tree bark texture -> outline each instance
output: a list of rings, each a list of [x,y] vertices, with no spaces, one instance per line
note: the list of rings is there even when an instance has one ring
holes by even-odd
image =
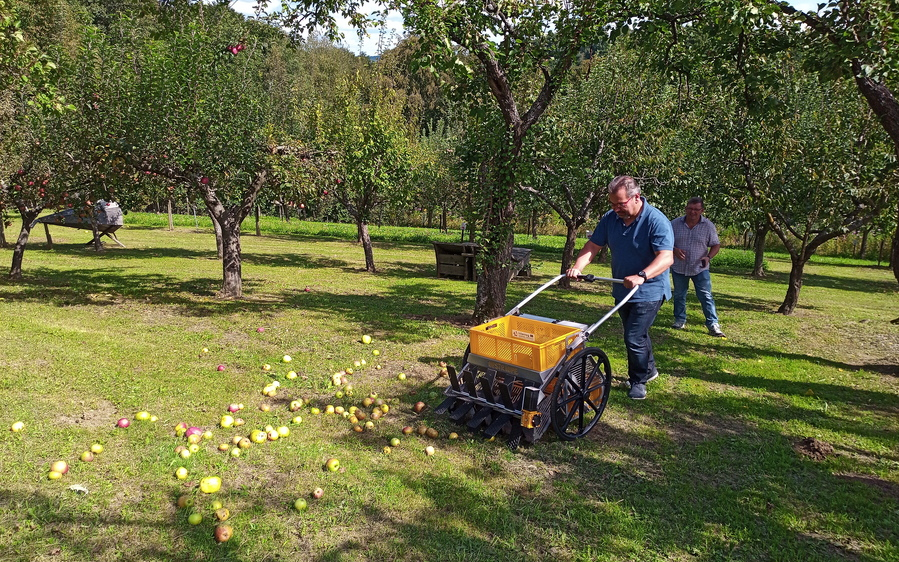
[[[801,257],[791,255],[791,269],[788,284],[787,292],[784,299],[777,312],[781,314],[788,315],[793,313],[798,303],[799,297],[803,282],[803,275],[804,267],[807,261]]]
[[[363,221],[357,222],[357,227],[363,248],[365,259],[365,270],[375,274],[376,270],[373,254],[372,242],[370,237],[367,223]]]
[[[217,254],[218,259],[222,260],[224,256],[223,230],[221,225],[215,214],[210,213],[214,230],[215,238],[216,242]]]
[[[234,217],[230,217],[221,224],[222,249],[223,283],[219,296],[226,298],[242,298],[242,258],[240,240],[240,221],[235,220]]]
[[[760,278],[765,276],[764,265],[764,260],[765,240],[767,235],[768,229],[767,225],[763,224],[756,229],[754,239],[754,265],[752,275],[753,277]]]
[[[25,248],[31,232],[31,225],[41,212],[42,208],[34,210],[20,210],[20,214],[22,221],[22,226],[16,243],[13,250],[13,254],[11,266],[9,274],[9,278],[15,280],[21,279],[22,275],[22,267]]]
[[[563,248],[560,274],[565,274],[572,265],[574,261],[574,255],[576,244],[578,226],[573,223],[567,223],[566,240]],[[566,277],[560,280],[559,286],[563,288],[570,288],[570,280]]]

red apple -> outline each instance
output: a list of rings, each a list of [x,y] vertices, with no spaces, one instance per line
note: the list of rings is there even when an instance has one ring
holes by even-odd
[[[69,468],[68,464],[65,461],[60,460],[50,463],[50,471],[57,472],[61,474],[65,474],[68,472]]]
[[[220,372],[225,370],[225,366],[220,364],[221,365],[218,365],[216,369]]]
[[[420,413],[425,409],[426,405],[424,402],[419,401],[414,404],[413,409],[416,413]]]
[[[312,497],[316,499],[319,499],[323,497],[324,493],[324,491],[320,488],[315,488],[312,493]]]
[[[204,176],[205,177],[201,177],[200,182],[201,184],[206,185],[210,182],[209,178]]]
[[[120,418],[117,422],[117,426],[121,428],[126,428],[130,426],[130,421],[126,418]]]

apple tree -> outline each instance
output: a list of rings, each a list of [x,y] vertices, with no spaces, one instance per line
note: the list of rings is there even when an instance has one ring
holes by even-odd
[[[515,214],[515,196],[521,176],[525,142],[531,128],[543,115],[568,77],[580,51],[606,37],[607,28],[626,19],[617,5],[591,0],[580,2],[544,2],[540,1],[428,3],[398,0],[384,0],[375,4],[402,13],[405,29],[421,42],[417,57],[423,66],[450,71],[456,76],[457,91],[469,93],[465,101],[486,118],[490,114],[492,140],[488,145],[494,153],[477,164],[479,182],[470,184],[484,202],[479,237],[481,246],[477,294],[473,318],[478,321],[503,314],[510,268]],[[360,26],[366,25],[360,11],[362,4],[354,0],[303,0],[279,3],[277,15],[283,23],[298,31],[320,26],[336,32],[335,13],[346,15]],[[258,6],[264,10],[270,3],[262,0]]]
[[[332,182],[324,188],[341,204],[357,226],[359,240],[363,247],[366,271],[376,271],[371,240],[368,228],[378,210],[389,204],[397,205],[409,195],[409,177],[412,165],[411,145],[413,140],[403,114],[404,100],[385,78],[373,69],[359,71],[353,78],[343,80],[334,85],[335,96],[319,105],[314,122],[315,145],[335,153],[331,167]]]
[[[135,47],[128,63],[136,69],[132,80],[119,86],[115,109],[109,112],[119,118],[109,121],[110,149],[138,174],[158,175],[171,185],[181,185],[205,202],[222,246],[223,280],[220,296],[235,299],[242,296],[241,224],[253,209],[259,193],[275,179],[271,161],[277,154],[297,154],[297,147],[280,141],[296,137],[291,127],[298,122],[283,110],[286,82],[270,80],[274,55],[291,58],[293,50],[280,32],[265,25],[249,22],[224,5],[206,6],[175,1],[159,7],[160,32],[151,38],[133,37]]]
[[[610,179],[622,173],[643,178],[647,195],[653,191],[656,179],[670,172],[664,155],[676,121],[677,97],[664,76],[644,64],[642,51],[630,41],[620,41],[600,50],[576,68],[570,85],[563,91],[541,122],[535,126],[535,133],[529,148],[532,156],[521,188],[539,199],[555,211],[566,227],[566,240],[562,255],[561,272],[567,271],[573,261],[577,233],[592,217],[597,218],[607,209],[606,188]]]
[[[735,59],[734,74],[723,84],[716,80],[703,85],[700,104],[704,125],[703,134],[697,136],[707,157],[703,173],[725,185],[738,186],[748,194],[754,207],[763,213],[770,229],[779,238],[790,255],[791,267],[786,296],[778,311],[790,315],[798,304],[805,264],[822,244],[843,234],[857,230],[874,219],[889,201],[889,184],[896,180],[889,140],[875,121],[860,107],[861,101],[844,83],[823,81],[800,67],[801,57],[791,51],[761,55],[747,42],[741,56]],[[769,73],[767,80],[756,81],[742,65],[754,64]]]

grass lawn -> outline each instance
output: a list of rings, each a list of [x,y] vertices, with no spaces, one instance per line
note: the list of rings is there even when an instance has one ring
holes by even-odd
[[[562,443],[551,430],[537,443],[511,453],[500,439],[488,442],[432,412],[447,382],[439,373],[441,360],[458,366],[468,341],[466,321],[473,308],[475,283],[434,278],[433,231],[372,228],[378,274],[365,273],[362,247],[347,240],[353,228],[265,220],[262,237],[242,237],[245,300],[219,301],[221,272],[208,222],[197,232],[192,218],[171,232],[161,227],[166,218],[132,214],[119,235],[126,249],[110,245],[100,254],[84,246],[90,233],[56,228],[51,250],[37,228],[25,256],[23,282],[0,281],[0,560],[189,560],[716,561],[899,560],[899,330],[899,299],[891,272],[868,263],[818,258],[809,265],[797,312],[790,317],[773,314],[785,294],[789,262],[781,256],[767,256],[771,274],[759,281],[740,271],[714,271],[714,291],[727,340],[707,337],[697,302],[691,296],[687,331],[671,331],[672,305],[664,305],[652,334],[662,377],[650,384],[648,400],[635,403],[616,387],[599,426],[583,440]],[[525,308],[532,314],[591,323],[612,306],[607,287],[579,284],[571,290],[549,289]],[[561,239],[546,237],[531,245],[534,277],[513,280],[509,290],[510,307],[556,273]],[[370,429],[358,433],[344,416],[312,413],[328,406],[359,407],[372,392],[390,408]],[[250,446],[235,458],[217,446],[266,426],[289,426],[289,437]],[[592,341],[608,353],[617,376],[626,369],[619,323],[615,317],[600,328]],[[179,421],[213,432],[188,459],[174,452],[188,442],[173,431]],[[218,545],[213,539],[215,500],[229,509],[233,539]],[[230,403],[243,403],[244,427],[224,429],[218,423]],[[349,368],[353,392],[338,398],[331,374]],[[207,495],[196,489],[201,477],[221,476],[222,490]],[[65,459],[72,468],[58,480],[48,480],[49,463]],[[438,438],[401,434],[403,426],[437,428]],[[95,442],[105,447],[92,463],[78,457]],[[274,379],[281,383],[274,398],[260,392]],[[341,471],[328,472],[323,465],[328,458],[340,459]],[[299,397],[310,403],[294,414],[287,405]],[[159,416],[156,422],[134,420],[138,410]],[[0,250],[0,264],[8,268],[12,250]],[[430,405],[419,415],[411,407],[419,399]],[[292,507],[301,496],[309,501],[306,512]],[[402,441],[387,454],[383,449],[394,436]],[[609,275],[607,266],[593,265],[590,273]],[[126,430],[115,427],[122,416],[133,420]],[[177,499],[185,494],[193,505],[179,509]],[[204,517],[197,526],[187,523],[192,512]],[[15,421],[25,422],[21,433],[8,430]],[[189,471],[184,481],[174,475],[181,465]]]

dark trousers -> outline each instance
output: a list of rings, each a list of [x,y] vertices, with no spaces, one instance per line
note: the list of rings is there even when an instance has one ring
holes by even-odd
[[[644,383],[657,371],[649,331],[664,301],[635,302],[627,302],[618,311],[623,324],[624,338],[628,360],[628,376],[631,384]]]

